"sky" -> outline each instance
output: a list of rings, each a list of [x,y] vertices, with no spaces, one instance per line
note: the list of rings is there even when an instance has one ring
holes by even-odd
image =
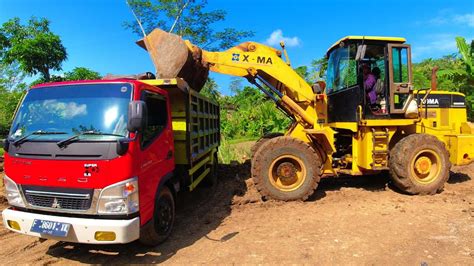
[[[299,1],[263,0],[246,1],[228,0],[208,0],[208,10],[222,9],[227,12],[226,21],[215,24],[214,28],[232,27],[242,30],[250,30],[255,33],[254,37],[244,41],[254,41],[277,47],[280,40],[285,40],[289,55],[293,66],[309,65],[312,60],[323,57],[327,49],[340,38],[349,35],[367,35],[404,37],[412,47],[413,62],[419,62],[427,58],[437,58],[457,52],[454,37],[462,36],[469,40],[474,39],[474,0],[430,0],[411,1],[407,0],[390,1],[374,0],[345,1],[339,0],[303,0]],[[148,71],[153,72],[154,67],[147,53],[134,43],[139,37],[122,26],[123,22],[135,20],[124,0],[0,0],[0,25],[14,17],[19,17],[24,24],[31,16],[44,17],[51,21],[50,29],[60,37],[69,55],[62,67],[64,72],[69,71],[76,67],[86,67],[96,71],[103,75],[110,73],[117,74],[134,74]],[[215,78],[221,92],[227,95],[231,93],[228,88],[231,78],[220,74],[211,74]],[[36,77],[29,77],[26,81],[32,81]]]

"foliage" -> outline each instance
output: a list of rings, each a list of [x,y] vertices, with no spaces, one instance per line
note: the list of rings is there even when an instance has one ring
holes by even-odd
[[[70,71],[65,73],[63,78],[67,81],[86,80],[97,80],[102,78],[102,76],[97,72],[84,67],[77,67]]]
[[[73,71],[66,72],[62,75],[61,76],[57,75],[52,75],[49,81],[50,82],[72,81],[81,80],[97,80],[102,78],[100,74],[97,72],[84,67],[77,67],[72,70]],[[30,84],[30,86],[34,86],[40,84],[49,82],[43,78],[39,78]]]
[[[266,98],[263,94],[253,87],[245,87],[242,89],[238,89],[233,97],[221,97],[219,101],[221,105],[221,131],[224,137],[228,139],[232,139],[250,137],[258,137],[270,132],[282,132],[287,128],[291,121],[284,113],[278,110],[273,102]]]
[[[208,0],[127,0],[128,4],[140,20],[145,32],[150,33],[153,29],[158,28],[174,33],[180,36],[205,49],[212,50],[220,50],[229,48],[242,39],[250,37],[255,34],[250,31],[242,31],[232,28],[225,28],[219,32],[214,29],[213,24],[225,20],[226,11],[222,10],[210,10],[206,8]],[[131,30],[140,36],[144,35],[136,21],[124,22],[124,27]]]
[[[325,79],[326,72],[328,65],[328,59],[325,57],[321,57],[323,58],[313,60],[311,63],[311,70],[310,77],[311,75],[311,80],[316,81],[323,79]]]
[[[469,47],[463,38],[458,37],[456,40],[458,45],[460,56],[456,55],[456,54],[445,56],[439,59],[427,59],[417,64],[413,64],[413,69],[414,85],[416,89],[430,87],[431,76],[431,72],[434,66],[438,66],[440,69],[438,73],[437,83],[440,90],[453,91],[460,92],[466,95],[466,100],[468,112],[468,116],[472,121],[474,118],[474,72],[472,66],[473,64],[474,40]]]
[[[466,40],[462,37],[456,37],[456,41],[459,52],[461,56],[462,60],[466,67],[466,71],[470,77],[472,79],[474,75],[474,40],[471,40],[471,42],[470,47],[467,43]]]
[[[219,102],[219,99],[222,97],[219,91],[218,90],[218,86],[216,82],[213,79],[209,78],[208,79],[204,86],[201,90],[200,93],[205,96],[217,102]]]
[[[14,64],[18,63],[21,70],[27,74],[34,75],[40,73],[46,82],[50,80],[50,70],[61,70],[61,64],[67,57],[66,50],[59,37],[50,31],[49,26],[49,21],[44,18],[38,19],[33,17],[29,20],[27,25],[21,25],[20,18],[14,18],[4,23],[0,29],[0,56],[3,64]]]
[[[257,138],[256,137],[252,138],[235,139],[229,140],[223,135],[219,148],[219,152],[218,154],[220,163],[228,164],[234,162],[238,162],[242,163],[251,157],[250,149]]]
[[[6,136],[8,133],[14,112],[19,102],[25,93],[25,89],[17,89],[10,91],[4,89],[0,89],[0,136]]]
[[[4,64],[6,63],[0,61],[0,90],[7,91],[5,90],[16,89],[23,89],[27,86],[26,85],[23,81],[25,77],[25,74],[20,70],[19,63],[15,62],[11,64]]]

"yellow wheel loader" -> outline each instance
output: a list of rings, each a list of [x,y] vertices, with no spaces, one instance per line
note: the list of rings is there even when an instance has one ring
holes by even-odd
[[[368,175],[388,171],[393,182],[399,189],[409,194],[434,194],[441,191],[448,178],[451,165],[464,165],[474,161],[474,125],[467,122],[465,96],[460,93],[436,90],[436,69],[433,69],[432,87],[414,90],[410,47],[403,38],[364,36],[348,36],[336,42],[327,52],[328,65],[326,81],[310,85],[292,69],[283,42],[281,50],[253,42],[246,42],[222,52],[210,52],[201,49],[175,35],[157,29],[137,43],[149,51],[160,78],[182,77],[196,88],[203,85],[210,71],[246,78],[276,103],[277,107],[293,119],[293,123],[284,135],[272,134],[257,142],[252,160],[252,176],[258,189],[263,197],[285,201],[306,199],[313,193],[322,177],[342,175]]]

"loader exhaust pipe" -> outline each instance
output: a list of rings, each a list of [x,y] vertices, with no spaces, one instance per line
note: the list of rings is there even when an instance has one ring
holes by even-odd
[[[437,72],[439,68],[438,66],[434,66],[432,70],[431,81],[431,89],[432,91],[436,91],[437,89]]]

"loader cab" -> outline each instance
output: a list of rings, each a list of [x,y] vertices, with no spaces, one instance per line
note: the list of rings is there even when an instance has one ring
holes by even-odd
[[[326,78],[328,101],[328,114],[329,122],[356,122],[362,119],[382,119],[405,118],[409,104],[412,98],[412,83],[410,46],[405,44],[404,38],[359,36],[348,36],[335,43],[327,52],[328,66]]]

